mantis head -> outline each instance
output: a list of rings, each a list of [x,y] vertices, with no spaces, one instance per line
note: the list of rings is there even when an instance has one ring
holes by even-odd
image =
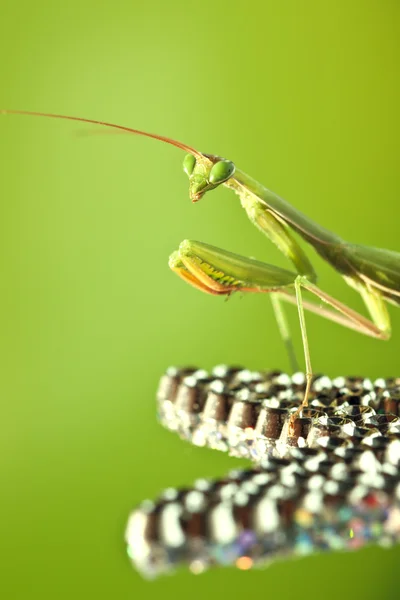
[[[186,154],[183,164],[183,168],[189,179],[189,192],[191,200],[196,203],[206,192],[214,189],[229,179],[235,173],[235,165],[230,161],[222,158],[211,156],[202,156],[198,157],[191,154]]]

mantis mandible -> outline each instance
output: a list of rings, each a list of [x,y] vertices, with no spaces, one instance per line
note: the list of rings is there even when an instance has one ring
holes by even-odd
[[[196,203],[209,191],[223,185],[236,193],[251,222],[272,241],[293,265],[294,270],[290,271],[249,258],[244,257],[204,243],[186,240],[170,258],[169,265],[182,279],[205,293],[228,296],[237,291],[270,294],[279,329],[287,348],[293,369],[297,366],[282,301],[297,304],[306,366],[306,385],[303,401],[291,419],[291,424],[307,404],[312,378],[312,371],[304,311],[308,310],[341,325],[377,339],[388,340],[391,334],[390,319],[385,302],[400,305],[400,253],[347,242],[315,222],[287,202],[239,169],[230,161],[215,155],[202,153],[187,145],[167,137],[97,120],[55,114],[13,110],[0,110],[2,114],[10,113],[70,120],[108,127],[123,133],[130,133],[148,137],[173,145],[185,151],[184,170],[189,178],[190,199]],[[316,272],[293,234],[298,234],[361,295],[370,317],[365,317],[323,291],[316,284]],[[323,306],[303,298],[303,289],[324,302]]]

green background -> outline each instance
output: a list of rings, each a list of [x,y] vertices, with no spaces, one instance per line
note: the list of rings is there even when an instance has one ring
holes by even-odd
[[[281,598],[398,598],[398,550],[367,549],[354,554],[329,555],[278,563],[263,571],[216,570],[197,577],[185,572],[149,583],[132,569],[124,552],[123,533],[129,511],[142,499],[155,497],[164,487],[188,484],[196,477],[221,475],[239,462],[224,455],[190,447],[156,424],[154,396],[159,377],[168,365],[194,363],[206,369],[217,363],[241,363],[251,368],[288,368],[269,302],[263,297],[234,297],[228,302],[196,292],[168,271],[167,258],[184,238],[197,239],[287,267],[275,248],[249,224],[236,197],[221,188],[194,206],[189,201],[180,151],[149,140],[125,136],[78,137],[79,124],[12,116],[0,118],[1,274],[0,596],[8,600],[31,599],[168,597],[198,599],[259,594]],[[400,9],[397,0],[194,2],[97,2],[89,0],[18,2],[2,0],[0,12],[0,107],[49,111],[103,119],[168,135],[209,152],[226,156],[322,224],[353,241],[399,250],[399,41]],[[314,370],[332,375],[360,373],[370,377],[399,375],[400,311],[392,310],[394,339],[386,343],[368,339],[313,316],[307,318]],[[323,288],[360,310],[361,300],[309,249]],[[297,347],[302,351],[295,309],[289,309]]]

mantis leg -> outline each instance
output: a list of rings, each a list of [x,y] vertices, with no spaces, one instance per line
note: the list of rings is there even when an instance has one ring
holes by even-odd
[[[284,343],[288,355],[291,368],[293,372],[297,372],[299,368],[289,327],[284,309],[279,294],[272,293],[270,296],[272,305],[280,334]]]
[[[370,321],[363,316],[321,290],[315,285],[311,283],[304,277],[298,276],[295,281],[295,297],[287,290],[281,290],[277,293],[284,299],[297,304],[306,365],[306,387],[303,401],[296,412],[292,415],[289,425],[289,431],[293,431],[294,422],[302,410],[307,407],[312,378],[312,371],[304,313],[304,308],[309,310],[361,333],[380,339],[387,339],[390,335],[390,321],[383,299],[378,291],[363,289],[363,297],[374,321]],[[315,304],[303,301],[301,289],[302,287],[317,296],[324,302],[332,306],[335,310],[328,309]],[[384,310],[381,310],[382,305]]]
[[[309,310],[341,325],[378,339],[387,339],[390,334],[390,325],[388,313],[379,292],[365,288],[362,293],[366,303],[370,310],[373,322],[326,293],[305,277],[265,263],[238,255],[204,243],[186,240],[180,244],[179,251],[170,256],[170,267],[187,282],[204,292],[216,295],[229,295],[236,292],[270,293],[278,299],[272,300],[281,333],[288,348],[294,353],[286,318],[281,308],[280,300],[285,300],[297,304],[305,359],[306,373],[306,387],[303,400],[297,411],[292,415],[289,425],[289,431],[293,431],[294,421],[307,405],[312,379],[312,370],[304,311]],[[304,301],[302,295],[302,287],[330,306],[326,307],[308,301]]]
[[[251,194],[241,194],[241,203],[252,223],[277,246],[277,247],[293,264],[298,274],[304,276],[310,281],[316,282],[317,277],[313,267],[305,253],[294,237],[288,226],[269,210]],[[284,343],[291,367],[294,373],[298,370],[298,364],[286,317],[279,296],[272,294],[271,299],[274,312],[280,334]]]
[[[309,301],[303,300],[303,306],[307,310],[350,329],[377,339],[387,340],[390,336],[390,320],[386,307],[383,302],[383,298],[377,298],[381,295],[375,291],[371,293],[368,289],[363,292],[363,297],[367,306],[372,306],[375,312],[370,311],[373,319],[372,321],[331,296],[306,279],[302,277],[301,285],[307,290],[334,309],[319,305]],[[282,300],[289,302],[293,304],[297,304],[297,298],[288,290],[281,289],[278,293]]]
[[[292,262],[298,274],[306,277],[309,281],[316,282],[317,278],[314,268],[303,250],[286,224],[280,220],[260,202],[254,199],[253,195],[246,195],[240,198],[242,203],[251,222],[276,245],[279,250],[286,258]]]
[[[304,310],[301,287],[302,287],[304,278],[302,276],[298,276],[294,282],[299,318],[301,332],[304,352],[306,369],[305,375],[306,377],[306,387],[303,400],[297,411],[292,415],[289,424],[289,435],[293,430],[294,422],[302,410],[308,406],[308,398],[311,386],[312,378],[312,369],[309,349]]]
[[[242,205],[245,209],[252,223],[265,235],[269,238],[295,267],[298,274],[307,277],[307,280],[316,281],[316,274],[308,258],[285,223],[281,221],[262,204],[256,200],[252,195],[242,195],[241,198]],[[298,362],[296,358],[295,352],[283,306],[278,297],[272,294],[271,299],[273,308],[279,331],[285,346],[291,368],[295,373],[298,369]]]

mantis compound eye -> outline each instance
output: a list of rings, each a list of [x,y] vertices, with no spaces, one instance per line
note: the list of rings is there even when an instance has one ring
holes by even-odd
[[[232,176],[235,171],[235,165],[230,161],[226,160],[222,160],[213,165],[211,170],[209,179],[210,183],[215,184],[219,184],[224,182]]]
[[[184,159],[183,164],[183,169],[185,173],[189,176],[192,174],[196,164],[196,157],[191,154],[187,154]]]

